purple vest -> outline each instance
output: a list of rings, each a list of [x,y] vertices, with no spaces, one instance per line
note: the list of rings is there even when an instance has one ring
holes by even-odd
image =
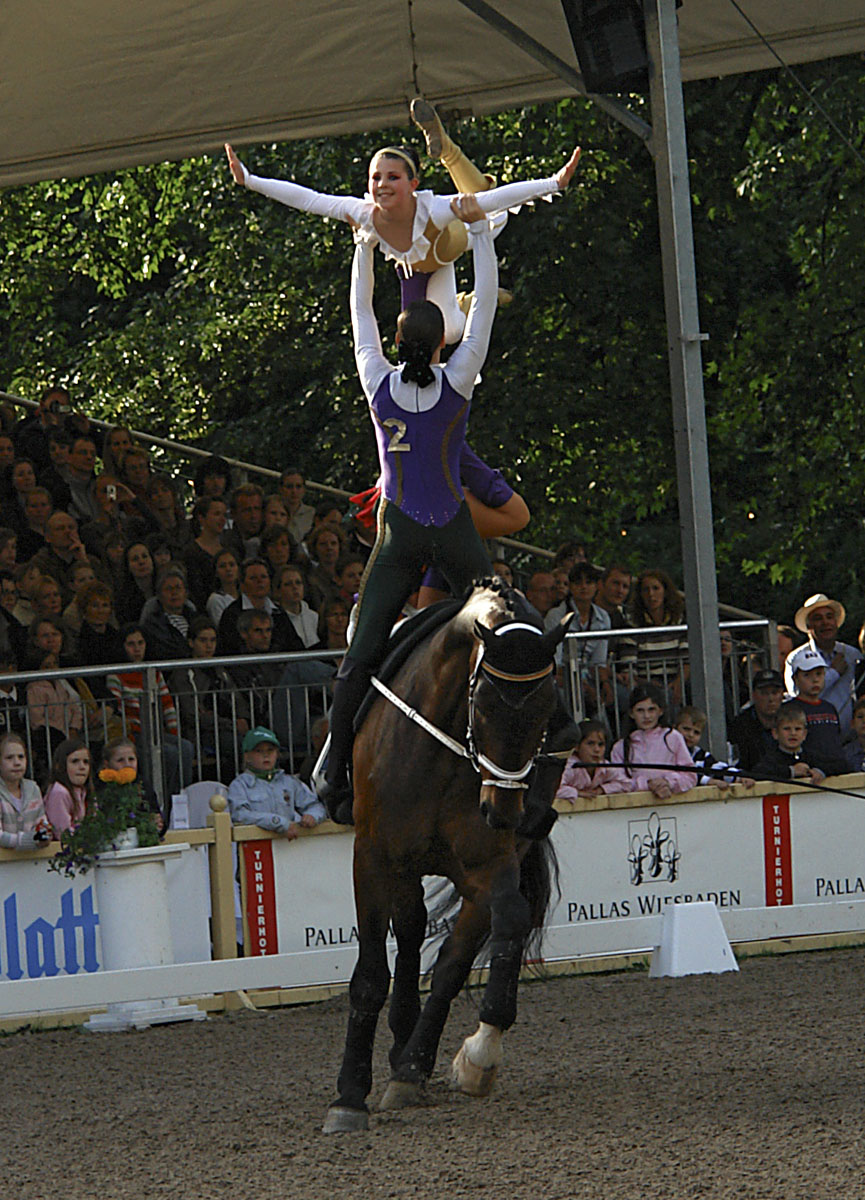
[[[460,482],[460,456],[464,441],[470,402],[458,394],[443,374],[440,401],[426,412],[410,412],[396,405],[390,395],[390,373],[382,380],[370,404],[377,439],[383,495],[409,517],[425,526],[443,526],[455,517],[464,496]]]

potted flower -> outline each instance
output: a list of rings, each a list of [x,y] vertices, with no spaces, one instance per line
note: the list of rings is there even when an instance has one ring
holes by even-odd
[[[145,804],[135,770],[131,768],[114,769],[104,768],[98,773],[102,785],[97,799],[77,826],[62,833],[60,838],[61,848],[50,861],[49,869],[70,877],[87,872],[96,861],[100,853],[139,846],[143,847],[154,846],[159,843],[159,836],[154,817]]]

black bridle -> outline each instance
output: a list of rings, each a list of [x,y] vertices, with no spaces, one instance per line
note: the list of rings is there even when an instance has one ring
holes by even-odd
[[[465,745],[459,743],[430,722],[374,676],[370,683],[406,716],[458,756],[467,759],[481,778],[481,786],[525,790],[528,786],[527,779],[544,745],[546,730],[542,734],[538,747],[522,767],[515,771],[509,771],[497,764],[478,748],[475,732],[476,696],[477,685],[481,675],[490,683],[504,704],[514,710],[521,708],[541,688],[553,671],[553,661],[538,670],[522,673],[508,672],[485,661],[485,645],[481,640],[468,683],[468,719]],[[518,697],[505,695],[503,684],[534,684],[529,689],[520,692]]]

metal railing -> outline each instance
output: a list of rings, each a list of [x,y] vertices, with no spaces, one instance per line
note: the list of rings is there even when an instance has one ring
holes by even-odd
[[[203,778],[228,784],[242,769],[243,733],[258,724],[273,729],[281,743],[284,768],[295,775],[319,750],[324,731],[316,723],[329,713],[332,679],[342,650],[186,659],[35,671],[0,677],[0,682],[17,692],[14,704],[0,694],[0,726],[17,729],[24,737],[32,773],[43,782],[55,748],[64,737],[77,734],[92,748],[95,771],[101,746],[117,735],[131,738],[138,748],[142,776],[153,788],[164,812],[172,794]],[[649,676],[675,705],[687,703],[687,652],[679,652],[651,662],[650,675],[638,658],[617,658],[616,645],[687,635],[686,625],[659,628],[592,631],[566,635],[562,658],[562,686],[567,707],[576,720],[594,716],[607,726],[613,739],[622,736],[631,688]],[[739,634],[726,663],[725,690],[732,715],[749,696],[754,672],[769,664],[769,620],[723,622],[718,628]],[[602,640],[608,644],[604,665],[586,666],[582,646]],[[47,681],[58,685],[49,704],[27,692],[30,684]],[[177,717],[167,727],[162,700],[167,686]],[[134,677],[134,690],[125,697],[123,678]],[[109,693],[106,681],[112,675],[115,689]]]
[[[44,778],[57,745],[65,737],[78,736],[91,748],[95,772],[101,747],[114,736],[128,737],[137,744],[142,778],[151,785],[164,812],[173,793],[202,778],[228,782],[242,770],[242,742],[245,731],[259,724],[272,728],[280,739],[286,770],[296,774],[305,758],[315,753],[314,724],[329,709],[331,680],[343,651],[322,650],[289,654],[239,655],[208,659],[184,659],[33,671],[0,677],[3,686],[16,692],[14,703],[0,693],[0,729],[20,731],[25,741],[31,773]],[[166,727],[162,686],[170,680],[176,685],[169,691],[177,717],[170,730]],[[49,700],[28,694],[28,685],[46,681],[61,685]],[[134,702],[123,694],[123,678],[140,673],[141,691],[136,684]],[[106,694],[108,677],[115,676],[121,684],[120,695]],[[209,686],[199,686],[202,674],[213,677]],[[97,696],[89,684],[98,680]]]
[[[562,682],[566,705],[576,721],[591,718],[603,721],[615,740],[622,736],[628,711],[628,695],[638,683],[652,681],[662,689],[672,710],[688,703],[688,653],[684,647],[660,657],[640,661],[638,647],[674,637],[687,638],[688,625],[673,626],[595,630],[567,634],[563,647]],[[725,698],[730,715],[735,715],[750,697],[755,672],[777,664],[777,650],[773,636],[774,622],[760,618],[719,622],[719,631],[729,631],[734,635],[732,649],[723,664]],[[584,646],[607,642],[604,665],[586,665]]]

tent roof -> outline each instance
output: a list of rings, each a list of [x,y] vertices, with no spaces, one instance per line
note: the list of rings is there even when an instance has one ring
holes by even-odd
[[[0,186],[78,175],[214,151],[227,139],[238,143],[322,136],[408,123],[408,100],[419,91],[446,107],[480,114],[569,94],[569,86],[455,0],[281,0],[147,0],[147,4],[97,0],[60,4],[53,0],[5,0],[0,27],[0,117],[4,134],[0,148]],[[742,0],[749,17],[789,63],[865,50],[865,2],[861,0]],[[685,0],[679,14],[683,78],[687,80],[769,67],[777,64],[729,0]],[[576,69],[576,60],[558,0],[494,0],[499,12]]]

